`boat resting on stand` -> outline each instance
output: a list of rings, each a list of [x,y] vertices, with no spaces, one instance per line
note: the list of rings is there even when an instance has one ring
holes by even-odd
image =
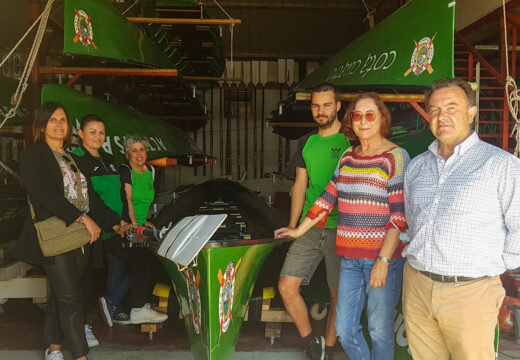
[[[277,210],[268,206],[263,199],[235,182],[221,179],[217,179],[200,184],[185,194],[176,202],[164,210],[155,221],[159,227],[171,222],[178,222],[164,239],[157,253],[173,284],[178,300],[193,354],[197,360],[210,359],[221,360],[232,359],[242,324],[257,277],[266,258],[277,245],[291,239],[276,239],[272,238],[274,229],[286,225]]]

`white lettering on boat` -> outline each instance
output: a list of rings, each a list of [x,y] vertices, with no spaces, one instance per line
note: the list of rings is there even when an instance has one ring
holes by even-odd
[[[390,68],[395,62],[397,55],[395,50],[388,51],[378,54],[369,53],[361,67],[362,59],[348,60],[343,64],[333,68],[330,72],[326,80],[327,81],[331,81],[358,73],[363,78],[371,71],[386,70]]]
[[[107,153],[111,155],[113,154],[112,150],[112,146],[110,140],[110,136],[106,136],[105,141],[102,146],[103,150]]]
[[[167,150],[166,146],[164,144],[163,140],[160,138],[155,138],[156,141],[160,148],[164,149],[162,150]]]
[[[123,145],[121,144],[120,137],[118,136],[114,136],[113,138],[114,142],[119,149],[121,154],[125,154]],[[124,142],[124,138],[123,136],[123,140]]]

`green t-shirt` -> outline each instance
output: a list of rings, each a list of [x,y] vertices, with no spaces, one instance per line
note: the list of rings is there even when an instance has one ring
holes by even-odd
[[[155,170],[150,166],[148,166],[149,170],[144,173],[140,173],[135,171],[125,164],[120,167],[120,173],[123,193],[122,198],[126,200],[126,194],[124,191],[124,184],[130,184],[132,188],[132,202],[136,219],[139,226],[143,226],[147,219],[149,211],[154,199],[155,194],[154,185]],[[128,207],[125,200],[124,207],[124,212],[128,213]]]
[[[306,168],[308,175],[308,187],[306,190],[306,198],[300,222],[304,219],[307,213],[310,208],[326,187],[330,181],[341,157],[350,144],[343,134],[339,133],[326,137],[322,137],[315,131],[300,138],[296,158],[296,167]],[[336,208],[329,214],[325,228],[337,228],[338,209]]]
[[[122,215],[123,205],[121,198],[121,186],[120,177],[116,167],[112,156],[100,150],[100,157],[96,157],[91,154],[81,146],[72,151],[75,156],[75,160],[84,175],[90,179],[94,190],[100,197],[104,204],[120,216]],[[102,232],[102,238],[105,239],[111,238],[114,234],[113,232],[108,233]]]

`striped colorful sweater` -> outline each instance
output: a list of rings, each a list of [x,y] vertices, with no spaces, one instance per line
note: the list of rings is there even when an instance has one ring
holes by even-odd
[[[376,259],[385,239],[386,230],[393,227],[403,231],[407,229],[404,208],[403,183],[405,170],[410,160],[407,152],[402,148],[397,147],[376,156],[359,156],[355,154],[351,146],[343,155],[329,184],[307,213],[307,217],[314,219],[323,212],[330,212],[337,204],[339,211],[335,253],[341,256],[355,258]],[[405,244],[400,242],[394,254],[394,258],[401,257],[401,252]]]

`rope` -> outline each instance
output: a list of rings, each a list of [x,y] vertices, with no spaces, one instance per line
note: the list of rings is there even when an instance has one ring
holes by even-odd
[[[49,0],[44,10],[40,16],[35,22],[40,21],[38,29],[26,63],[16,90],[12,96],[11,107],[9,111],[5,114],[4,118],[0,124],[1,129],[7,121],[9,119],[15,116],[18,109],[21,103],[23,95],[27,88],[29,78],[33,65],[38,53],[42,39],[44,35],[51,9],[54,0]]]
[[[505,92],[507,99],[509,110],[515,122],[511,135],[515,135],[516,140],[516,144],[514,154],[515,156],[520,157],[520,121],[518,116],[519,114],[520,92],[517,88],[515,80],[510,76],[509,71],[509,65],[508,57],[509,49],[507,35],[507,26],[506,15],[505,0],[502,0],[503,4],[504,37],[505,45],[506,74]]]
[[[133,4],[128,7],[122,14],[124,15],[140,1],[141,0],[136,0]]]
[[[23,182],[20,176],[13,170],[8,166],[1,160],[0,161],[0,174],[2,173],[2,169],[3,170],[8,174],[10,175],[20,183],[24,183]]]
[[[371,29],[374,27],[375,23],[374,19],[374,15],[376,11],[376,9],[369,6],[367,4],[365,0],[362,0],[363,5],[364,5],[367,12],[367,14],[365,18],[366,19],[369,21],[369,25]]]
[[[231,50],[230,59],[230,64],[232,72],[233,70],[233,41],[234,35],[234,23],[230,23],[232,24],[229,24],[230,30],[230,35],[231,47],[230,52]],[[213,1],[220,9],[230,20],[234,20],[234,18],[216,1],[218,0],[213,0]]]
[[[34,27],[42,17],[43,15],[43,13],[40,14],[40,15],[30,27],[26,32],[20,39],[12,49],[6,56],[2,61],[0,64],[0,69],[8,59],[14,52],[23,41],[29,34]]]

